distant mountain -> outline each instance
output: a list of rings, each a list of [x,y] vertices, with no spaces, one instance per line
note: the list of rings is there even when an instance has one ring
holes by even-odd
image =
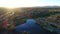
[[[60,6],[45,6],[45,8],[60,8]]]
[[[40,7],[43,8],[60,8],[60,6],[42,6],[44,7]]]
[[[60,6],[41,6],[43,7],[39,6],[36,6],[32,7],[18,7],[21,8],[60,8]],[[0,9],[6,9],[4,7],[0,7]]]

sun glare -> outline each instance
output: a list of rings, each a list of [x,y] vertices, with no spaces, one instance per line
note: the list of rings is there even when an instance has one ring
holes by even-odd
[[[14,9],[18,7],[16,7],[3,7],[9,9]]]
[[[16,0],[0,0],[0,7],[2,7],[12,9],[18,7],[18,2],[17,4]]]
[[[0,7],[5,7],[10,9],[18,7],[31,7],[37,5],[38,5],[36,0],[0,0]]]

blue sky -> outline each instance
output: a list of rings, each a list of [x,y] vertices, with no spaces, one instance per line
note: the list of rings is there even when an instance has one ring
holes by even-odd
[[[38,0],[41,2],[46,3],[46,5],[60,5],[60,0]]]
[[[0,0],[0,7],[27,7],[40,6],[54,6],[55,5],[60,6],[60,0]]]

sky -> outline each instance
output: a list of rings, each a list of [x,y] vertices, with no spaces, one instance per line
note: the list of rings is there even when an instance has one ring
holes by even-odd
[[[58,6],[60,6],[60,0],[0,0],[0,7],[6,7],[10,8],[21,7],[28,7],[41,6],[55,6],[53,5]]]

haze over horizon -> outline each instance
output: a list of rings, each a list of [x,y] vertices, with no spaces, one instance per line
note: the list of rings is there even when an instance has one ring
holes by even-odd
[[[29,7],[40,6],[40,7],[45,6],[60,6],[60,0],[0,0],[0,7],[5,7],[9,8],[22,7]]]

